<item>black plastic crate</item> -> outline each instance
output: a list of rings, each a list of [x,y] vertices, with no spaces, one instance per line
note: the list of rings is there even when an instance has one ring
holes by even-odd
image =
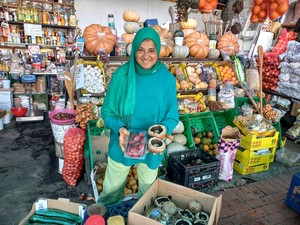
[[[106,222],[108,218],[113,216],[120,215],[126,220],[127,219],[129,210],[130,210],[137,201],[137,199],[133,199],[125,201],[124,201],[120,203],[107,206],[106,209],[105,218]]]
[[[200,149],[192,149],[169,154],[167,172],[167,176],[169,180],[178,184],[198,190],[204,190],[208,188],[216,186],[218,183],[220,161],[211,155],[204,151]],[[202,162],[198,165],[193,165],[193,162],[200,159]]]

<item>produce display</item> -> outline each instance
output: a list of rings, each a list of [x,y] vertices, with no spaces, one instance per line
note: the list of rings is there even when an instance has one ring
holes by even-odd
[[[78,225],[82,224],[82,218],[78,215],[64,211],[56,209],[47,209],[43,210],[38,210],[30,217],[28,222],[26,223],[27,225],[42,224],[71,224]]]
[[[79,125],[82,129],[86,129],[87,123],[89,120],[93,120],[97,119],[97,118],[94,113],[94,106],[91,104],[78,104],[76,108],[76,113],[75,122],[79,123]]]
[[[129,171],[126,181],[126,185],[124,189],[124,196],[134,193],[137,193],[138,189],[138,177],[137,168],[133,166],[132,166]],[[105,178],[105,167],[103,171],[96,179],[96,184],[98,192],[101,193],[103,188],[103,182]]]
[[[216,147],[217,149],[217,143],[213,143],[213,141],[214,135],[212,131],[203,132],[199,132],[194,130],[193,135],[193,139],[195,144],[197,148],[200,148],[207,152],[211,155],[216,156],[217,154]]]
[[[84,161],[84,149],[83,149],[85,138],[85,131],[79,128],[70,128],[66,133],[64,137],[64,164],[62,172],[63,179],[65,180],[68,185],[72,186],[76,186],[81,176],[83,171]]]
[[[75,117],[75,115],[73,114],[61,112],[58,113],[53,116],[54,119],[59,120],[67,120],[74,119]]]

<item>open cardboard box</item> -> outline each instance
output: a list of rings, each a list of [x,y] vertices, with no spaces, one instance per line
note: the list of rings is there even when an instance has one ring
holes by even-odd
[[[269,126],[268,130],[264,131],[260,131],[251,129],[248,128],[256,123],[257,123],[256,116],[258,115],[254,115],[252,116],[236,116],[234,119],[233,123],[239,128],[243,135],[245,135],[245,136],[250,133],[255,135],[258,136],[263,136],[267,137],[269,136],[273,136],[276,131],[276,129],[272,126],[272,122],[263,118],[263,120],[266,124],[270,125]]]
[[[167,181],[161,179],[157,179],[154,183],[149,189],[138,201],[131,209],[128,214],[128,225],[161,225],[161,223],[147,217],[143,215],[152,208],[155,198],[163,196],[166,197],[171,196],[173,201],[177,207],[182,208],[186,208],[189,201],[193,199],[200,201],[203,205],[204,211],[210,214],[210,217],[207,225],[217,225],[221,209],[222,195],[215,197],[207,194]]]
[[[78,215],[83,219],[84,219],[84,213],[86,206],[86,205],[76,203],[72,202],[68,199],[63,198],[59,198],[58,200],[42,198],[39,198],[33,205],[31,210],[27,216],[18,224],[21,225],[25,225],[29,218],[34,214],[36,210],[49,209],[56,209],[64,211]]]

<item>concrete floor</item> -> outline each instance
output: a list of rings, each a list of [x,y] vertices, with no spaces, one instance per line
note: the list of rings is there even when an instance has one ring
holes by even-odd
[[[31,209],[33,203],[40,197],[55,199],[60,198],[69,198],[71,201],[89,205],[93,203],[92,201],[82,200],[79,198],[82,193],[92,193],[92,187],[85,182],[83,176],[76,188],[67,185],[62,178],[61,174],[58,173],[58,160],[55,154],[54,140],[49,120],[45,119],[43,122],[21,123],[12,122],[5,126],[4,130],[0,131],[0,188],[1,192],[0,199],[0,225],[14,225],[19,223],[28,213]],[[243,176],[234,171],[233,178],[230,182],[226,182],[220,181],[218,186],[206,192],[216,195],[221,192],[233,190],[235,187],[246,186],[257,181],[263,181],[266,179],[286,174],[292,174],[300,171],[300,164],[290,167],[275,161],[271,165],[268,171]],[[288,141],[286,147],[289,152],[296,152],[300,153],[299,145]],[[227,224],[225,219],[218,224]],[[243,224],[235,221],[234,225]]]

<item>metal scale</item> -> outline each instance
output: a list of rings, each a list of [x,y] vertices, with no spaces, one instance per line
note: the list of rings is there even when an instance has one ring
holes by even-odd
[[[30,98],[29,101],[29,109],[25,115],[26,116],[20,117],[16,117],[16,121],[18,122],[35,121],[40,121],[44,120],[44,111],[42,110],[34,110],[33,105],[32,87],[32,83],[35,83],[36,81],[36,76],[31,74],[26,74],[21,76],[21,82],[30,84],[29,87]]]

